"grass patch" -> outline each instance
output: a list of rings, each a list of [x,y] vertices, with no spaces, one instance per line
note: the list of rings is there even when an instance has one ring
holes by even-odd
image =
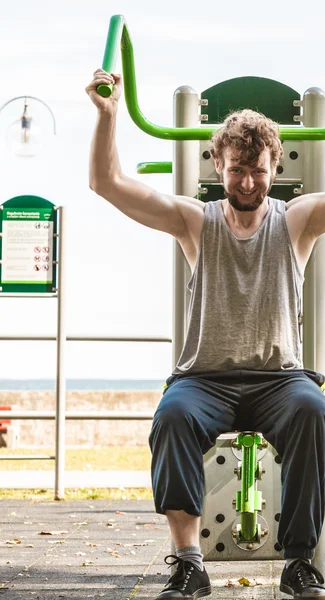
[[[95,447],[91,448],[66,448],[65,471],[74,470],[78,471],[111,470],[150,470],[151,455],[148,447]],[[97,499],[110,500],[141,500],[153,498],[151,488],[96,488],[72,489],[66,488],[65,493],[65,500],[93,500]],[[24,499],[34,501],[53,501],[53,490],[43,489],[28,490],[20,489],[0,489],[0,500],[13,499]],[[18,459],[14,460],[2,460],[0,464],[0,470],[47,470],[54,470],[55,460]],[[19,455],[19,456],[54,455],[54,448],[20,449],[0,448],[0,457]]]
[[[107,447],[77,448],[67,448],[65,455],[65,469],[81,471],[94,470],[150,470],[151,456],[149,447],[121,447],[109,446]],[[34,456],[37,455],[55,455],[55,448],[46,448],[30,449],[26,448],[13,450],[9,448],[0,448],[0,468],[2,470],[54,470],[55,460],[49,460],[25,459],[1,460],[5,456],[24,455]]]

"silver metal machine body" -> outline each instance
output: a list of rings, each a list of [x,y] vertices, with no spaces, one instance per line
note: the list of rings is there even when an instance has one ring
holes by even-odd
[[[231,443],[236,434],[231,432],[217,439],[216,444],[204,457],[206,490],[203,516],[201,522],[201,547],[205,560],[257,560],[282,558],[282,552],[277,543],[277,532],[279,515],[281,508],[281,466],[275,450],[269,445],[263,452],[263,465],[265,472],[258,482],[258,489],[262,491],[263,508],[258,517],[264,534],[259,543],[244,546],[237,543],[232,532],[238,516],[232,502],[241,483],[234,472],[240,458],[235,453]],[[325,322],[325,279],[324,275],[325,255],[325,235],[317,241],[305,272],[304,299],[303,354],[305,367],[325,373],[325,337],[323,333]],[[325,191],[325,141],[284,141],[284,156],[281,174],[277,175],[275,183],[290,183],[297,186],[294,191],[297,195]],[[209,142],[176,141],[173,166],[174,182],[174,193],[195,197],[206,183],[218,183],[218,177],[215,171],[213,161],[205,152],[210,146]],[[186,287],[190,272],[179,246],[175,242],[174,283],[174,298],[173,365],[177,361],[185,339],[189,296]],[[174,101],[175,127],[196,127],[201,119],[200,114],[201,101],[198,94],[191,88],[184,86],[175,91]],[[295,101],[301,108],[301,115],[294,119],[307,127],[325,127],[325,93],[317,88],[311,88],[305,92],[300,102]],[[321,571],[325,572],[325,532],[323,532],[317,548],[314,562]]]

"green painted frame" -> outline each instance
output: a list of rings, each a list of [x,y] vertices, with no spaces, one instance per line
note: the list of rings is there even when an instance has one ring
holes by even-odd
[[[57,238],[54,236],[53,251],[53,281],[48,284],[37,284],[21,283],[17,284],[13,283],[2,283],[2,266],[0,262],[0,294],[11,293],[15,293],[19,294],[26,293],[40,294],[45,293],[53,293],[53,288],[56,288],[57,278],[57,267],[55,263],[57,259],[58,249]],[[21,208],[47,208],[53,210],[53,231],[54,235],[57,234],[57,226],[58,220],[57,215],[57,211],[52,209],[56,206],[50,201],[38,196],[28,195],[23,195],[14,197],[2,203],[3,208],[23,209]],[[3,212],[1,209],[0,214],[0,229],[1,235],[3,230]],[[2,258],[2,235],[0,241],[0,261]]]

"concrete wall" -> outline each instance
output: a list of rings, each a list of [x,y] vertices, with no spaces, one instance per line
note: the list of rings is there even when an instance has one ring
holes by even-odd
[[[131,446],[147,446],[149,433],[151,428],[151,421],[85,421],[66,421],[66,446],[120,445]],[[68,391],[66,397],[66,410],[79,410],[140,411],[147,411],[154,412],[161,398],[161,392],[145,391]],[[54,421],[37,420],[13,420],[8,427],[8,434],[2,436],[8,447],[54,447],[55,439],[55,426]],[[25,391],[9,391],[0,393],[0,405],[10,405],[12,409],[39,410],[55,410],[55,392]]]

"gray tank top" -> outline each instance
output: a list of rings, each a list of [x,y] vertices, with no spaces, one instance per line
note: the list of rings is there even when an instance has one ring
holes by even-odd
[[[180,374],[237,369],[276,370],[302,368],[300,329],[300,320],[303,276],[299,268],[291,243],[285,219],[285,202],[269,198],[269,209],[261,226],[253,236],[239,240],[231,230],[224,216],[221,200],[207,203],[206,207],[198,257],[194,272],[188,284],[191,293],[187,337],[180,357],[172,374]]]

